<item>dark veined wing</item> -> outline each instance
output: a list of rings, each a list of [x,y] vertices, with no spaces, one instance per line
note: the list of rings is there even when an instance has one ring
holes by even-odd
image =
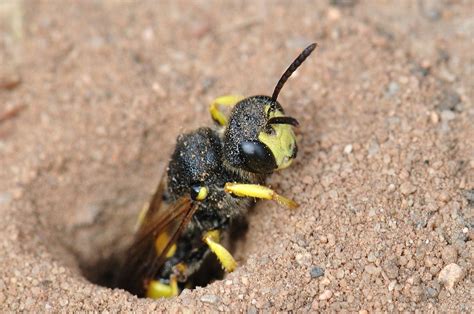
[[[157,213],[160,209],[163,202],[163,198],[167,185],[167,175],[163,174],[151,202],[148,207],[147,211],[144,216],[141,224],[142,226],[144,222],[151,221],[150,219],[152,216],[157,214]]]
[[[118,276],[118,287],[125,289],[139,296],[143,296],[145,292],[145,282],[155,277],[163,264],[166,260],[166,256],[171,247],[173,246],[192,217],[198,205],[192,201],[189,195],[184,196],[171,203],[164,202],[163,197],[166,187],[166,176],[164,176],[161,181],[144,216],[136,233],[135,238],[126,255]],[[160,236],[160,245],[155,244]]]

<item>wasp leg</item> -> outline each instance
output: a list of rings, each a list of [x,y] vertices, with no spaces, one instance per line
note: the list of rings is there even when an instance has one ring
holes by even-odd
[[[272,200],[276,201],[283,206],[294,209],[299,206],[297,203],[290,199],[284,197],[278,194],[270,188],[261,185],[255,184],[226,183],[224,188],[225,192],[233,194],[237,196],[244,197],[253,197],[255,198]]]
[[[217,230],[213,230],[205,233],[203,237],[203,241],[207,244],[212,252],[216,255],[220,262],[223,268],[228,272],[234,271],[237,266],[237,264],[232,255],[219,243],[220,239],[220,232]]]
[[[179,290],[176,275],[170,275],[170,283],[168,284],[163,283],[157,280],[153,280],[149,282],[147,289],[146,296],[153,299],[173,297],[179,295]]]
[[[209,110],[213,120],[217,122],[219,125],[223,126],[227,125],[227,118],[225,114],[219,109],[219,106],[233,106],[245,97],[237,95],[225,95],[227,96],[222,96],[215,99],[214,99],[209,108]]]

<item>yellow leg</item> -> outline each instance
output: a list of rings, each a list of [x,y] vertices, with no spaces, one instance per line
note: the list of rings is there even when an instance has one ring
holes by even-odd
[[[149,286],[148,284],[146,296],[153,299],[173,297],[178,295],[179,293],[179,289],[177,284],[177,280],[175,275],[170,276],[170,282],[169,284],[165,284],[157,280],[154,280],[150,281]]]
[[[209,108],[210,113],[214,121],[218,123],[222,126],[228,125],[227,124],[227,118],[225,114],[221,111],[220,112],[219,106],[233,106],[245,97],[237,95],[225,95],[227,96],[222,96],[215,99],[211,104]]]
[[[223,268],[228,272],[234,271],[237,266],[236,262],[230,253],[219,243],[220,239],[220,234],[218,230],[213,230],[205,233],[203,240],[209,247],[212,252],[216,255],[220,262]]]
[[[270,188],[261,185],[255,184],[226,183],[224,188],[225,192],[234,194],[234,195],[242,197],[253,197],[255,198],[272,200],[276,201],[283,206],[294,209],[299,206],[297,203],[290,199],[284,197],[278,194]]]

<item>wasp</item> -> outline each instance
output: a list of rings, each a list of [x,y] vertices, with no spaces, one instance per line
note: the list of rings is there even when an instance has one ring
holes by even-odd
[[[209,109],[216,126],[212,128],[204,127],[178,137],[175,149],[168,164],[167,170],[149,204],[140,214],[138,228],[131,246],[126,253],[119,275],[117,286],[141,297],[157,298],[177,296],[183,288],[193,287],[193,276],[204,266],[203,262],[209,254],[214,254],[224,270],[231,273],[238,265],[220,240],[236,220],[245,218],[247,212],[255,203],[257,199],[273,200],[288,208],[297,208],[298,204],[265,186],[265,180],[271,173],[289,167],[296,156],[298,149],[293,128],[298,126],[298,120],[286,115],[282,106],[277,100],[279,94],[286,81],[316,48],[317,44],[313,43],[303,50],[282,75],[275,88],[271,97],[262,95],[245,98],[241,96],[232,95],[219,97],[212,102]]]

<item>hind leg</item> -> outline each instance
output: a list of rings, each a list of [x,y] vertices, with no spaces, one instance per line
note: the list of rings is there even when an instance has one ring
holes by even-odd
[[[234,271],[237,266],[237,264],[235,260],[228,250],[223,246],[219,243],[220,239],[220,234],[219,230],[213,230],[205,233],[203,237],[203,241],[208,245],[210,250],[214,253],[220,262],[225,271],[230,272]]]

